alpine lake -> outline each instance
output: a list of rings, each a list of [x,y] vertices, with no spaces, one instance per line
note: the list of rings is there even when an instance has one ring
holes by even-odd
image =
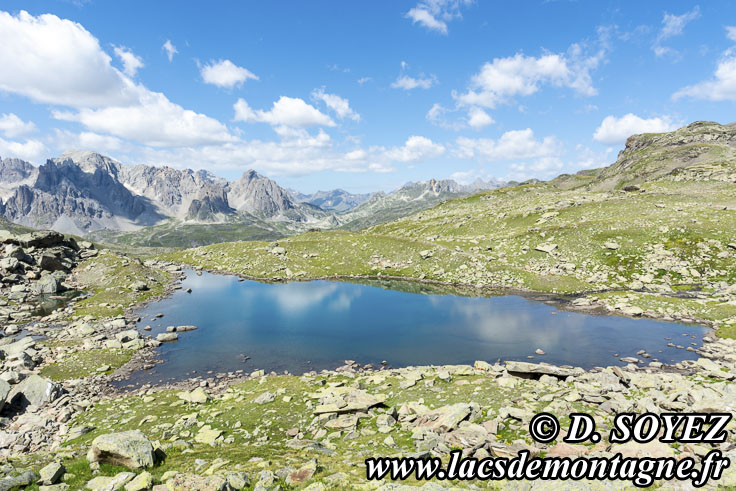
[[[300,374],[314,370],[333,369],[350,360],[379,367],[383,365],[395,367],[426,365],[472,364],[477,360],[492,362],[511,360],[577,366],[587,369],[597,366],[624,365],[626,357],[637,357],[644,363],[655,361],[671,363],[698,358],[697,354],[684,348],[700,346],[709,329],[701,326],[634,318],[563,311],[560,302],[547,298],[510,294],[488,297],[466,296],[436,286],[410,282],[374,281],[359,283],[324,281],[264,283],[227,276],[186,270],[186,278],[170,297],[149,304],[139,312],[138,329],[155,337],[170,326],[193,325],[198,329],[180,333],[176,342],[162,344],[156,356],[163,362],[149,370],[136,372],[127,382],[156,383],[179,380],[207,373],[263,370],[270,372]],[[649,358],[638,356],[643,349]]]

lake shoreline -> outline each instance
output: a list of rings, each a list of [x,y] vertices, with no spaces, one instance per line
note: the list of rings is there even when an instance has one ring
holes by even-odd
[[[171,282],[161,294],[127,308],[125,312],[126,319],[131,323],[139,320],[141,310],[153,303],[170,297],[183,287],[181,285],[189,270],[191,275],[203,272],[219,276],[230,277],[267,284],[282,284],[292,282],[306,283],[313,281],[332,281],[362,284],[360,280],[370,280],[382,282],[415,283],[456,289],[461,288],[460,295],[475,298],[486,298],[513,295],[519,296],[525,299],[553,306],[556,310],[606,317],[621,317],[632,318],[636,316],[617,315],[600,306],[578,306],[572,303],[579,295],[560,295],[517,289],[506,289],[486,287],[482,288],[466,284],[456,284],[424,279],[382,275],[339,275],[285,280],[277,278],[262,278],[215,269],[194,267],[184,263],[157,262],[155,267],[166,268],[170,271],[174,267],[180,268],[172,277]],[[148,347],[134,354],[133,358],[114,373],[115,385],[122,388],[127,380],[135,379],[136,373],[164,362],[155,347]],[[715,331],[707,326],[697,326],[709,329],[705,337],[715,338]],[[301,372],[289,371],[290,375],[299,376]],[[164,381],[159,384],[165,386],[172,382]],[[662,362],[664,367],[671,366],[669,362]],[[457,291],[438,294],[458,294]],[[301,374],[310,372],[305,369]],[[186,380],[176,382],[183,382],[186,387]],[[336,364],[332,369],[339,368]]]

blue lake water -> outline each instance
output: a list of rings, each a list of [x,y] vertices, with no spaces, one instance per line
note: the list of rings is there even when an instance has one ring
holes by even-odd
[[[169,298],[150,304],[140,312],[139,328],[150,324],[152,336],[165,331],[167,326],[196,325],[198,330],[179,334],[179,342],[163,344],[158,350],[163,363],[148,371],[135,374],[139,381],[154,381],[185,378],[197,373],[260,369],[300,374],[313,369],[336,368],[346,360],[377,364],[384,360],[394,367],[431,364],[471,364],[476,360],[520,360],[589,367],[622,364],[614,355],[633,356],[642,348],[663,363],[697,358],[697,354],[666,346],[669,341],[686,347],[694,343],[699,347],[708,328],[643,319],[564,312],[549,304],[515,295],[492,297],[469,297],[445,294],[412,293],[363,284],[322,281],[269,284],[252,281],[239,281],[236,277],[189,272],[181,287],[193,289],[191,294],[179,289]],[[394,286],[420,290],[428,287],[403,283]],[[538,347],[547,354],[528,360]]]

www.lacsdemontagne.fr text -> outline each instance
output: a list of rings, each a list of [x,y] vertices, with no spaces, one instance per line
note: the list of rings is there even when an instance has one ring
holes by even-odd
[[[530,457],[530,452],[525,450],[519,452],[518,456],[511,459],[502,457],[479,459],[462,457],[462,451],[450,451],[450,459],[446,467],[440,458],[370,458],[366,460],[366,477],[370,480],[379,480],[389,478],[393,480],[404,480],[413,477],[418,480],[544,480],[577,481],[585,479],[594,480],[612,480],[627,481],[639,487],[647,487],[659,480],[691,481],[693,486],[700,487],[712,479],[717,480],[731,463],[717,450],[713,450],[702,459],[700,469],[696,468],[696,463],[693,458],[655,457],[625,458],[618,454],[610,458],[598,457],[579,458],[555,457]]]

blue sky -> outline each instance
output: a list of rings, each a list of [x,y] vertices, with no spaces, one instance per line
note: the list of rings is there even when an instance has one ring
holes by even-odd
[[[251,167],[287,186],[306,192],[339,187],[357,192],[394,189],[407,181],[450,177],[467,182],[479,177],[511,179],[542,178],[612,163],[629,134],[646,131],[667,131],[696,120],[735,121],[736,82],[736,3],[730,1],[688,2],[430,0],[354,2],[319,1],[140,2],[4,0],[0,12],[0,157],[17,156],[38,164],[71,148],[93,149],[124,162],[209,170],[232,180]]]

